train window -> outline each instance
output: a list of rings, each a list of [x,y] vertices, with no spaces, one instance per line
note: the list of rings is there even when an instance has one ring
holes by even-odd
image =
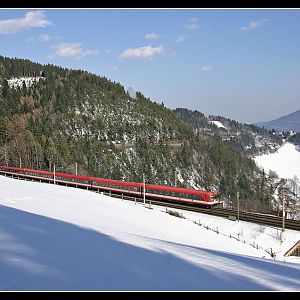
[[[194,200],[199,200],[199,195],[192,194],[189,194],[185,195],[185,199],[186,198]]]

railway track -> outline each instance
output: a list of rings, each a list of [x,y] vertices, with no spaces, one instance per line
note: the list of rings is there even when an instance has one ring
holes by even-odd
[[[234,217],[237,221],[238,217],[238,212],[236,211],[224,208],[213,208],[209,209],[178,204],[172,203],[168,203],[160,201],[154,201],[146,199],[146,203],[149,204],[164,206],[168,208],[172,208],[201,213],[222,217],[227,218]],[[243,212],[239,211],[239,220],[265,225],[282,228],[282,217],[273,216],[273,215],[258,214],[258,213]],[[300,231],[300,221],[285,219],[285,229],[291,229]],[[143,200],[139,199],[135,201],[143,202]],[[119,198],[119,195],[112,195],[114,196]],[[131,199],[126,199],[127,200],[133,200]]]
[[[146,198],[145,202],[148,204],[163,206],[168,208],[172,208],[201,213],[232,219],[238,219],[244,221],[276,227],[282,228],[282,217],[279,217],[271,215],[262,214],[240,211],[239,213],[234,210],[223,208],[214,208],[208,209],[195,206],[178,204],[169,202],[153,200]],[[34,181],[42,181],[51,183],[51,180],[45,178],[30,176],[30,177],[23,174],[12,173],[6,172],[1,171],[0,174],[10,177],[26,180],[26,179]],[[111,192],[104,191],[103,193],[110,196],[127,200],[139,202],[143,202],[143,199],[126,195],[115,194]],[[300,231],[300,221],[293,220],[289,219],[285,219],[285,229],[291,229]],[[63,185],[66,183],[58,180],[55,183]]]

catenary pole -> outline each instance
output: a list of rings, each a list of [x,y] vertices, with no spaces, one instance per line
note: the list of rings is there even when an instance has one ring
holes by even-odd
[[[143,200],[145,206],[145,191],[146,193],[145,186],[145,176],[143,172],[143,198],[144,202]]]
[[[54,184],[56,184],[55,171],[55,165],[54,163],[53,168],[54,180]]]
[[[237,202],[238,206],[237,213],[237,218],[239,222],[239,192],[237,192],[237,200],[238,204]]]
[[[283,195],[283,201],[282,208],[283,206],[282,211],[282,233],[285,229],[285,192]]]

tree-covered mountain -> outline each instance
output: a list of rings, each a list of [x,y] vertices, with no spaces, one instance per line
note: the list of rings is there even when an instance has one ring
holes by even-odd
[[[258,169],[253,161],[231,143],[225,143],[219,135],[212,135],[210,131],[216,130],[215,126],[207,121],[201,113],[173,111],[143,96],[141,92],[136,92],[134,98],[118,83],[82,70],[72,70],[52,65],[43,65],[22,59],[14,59],[0,56],[0,164],[38,169],[51,170],[55,164],[57,171],[75,173],[75,166],[77,162],[79,174],[87,174],[106,178],[142,182],[143,172],[147,183],[184,186],[218,191],[222,199],[234,202],[238,190],[242,199],[248,202],[248,208],[268,210],[272,196],[265,185],[268,176]],[[210,130],[199,130],[203,126]],[[191,113],[195,118],[185,116]]]
[[[225,143],[232,146],[238,150],[243,152],[249,156],[257,155],[261,153],[271,152],[277,149],[284,141],[290,137],[290,132],[277,132],[274,130],[270,130],[251,124],[242,123],[220,116],[211,115],[207,117],[202,113],[196,110],[194,111],[183,108],[178,108],[173,111],[194,129],[194,133],[200,132],[212,136],[220,138]]]
[[[293,131],[300,132],[300,110],[297,110],[297,111],[270,121],[257,123],[257,125],[268,129],[274,129],[278,131]]]

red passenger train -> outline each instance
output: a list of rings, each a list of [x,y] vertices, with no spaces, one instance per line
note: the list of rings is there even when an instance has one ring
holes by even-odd
[[[189,204],[210,207],[220,204],[216,192],[189,189],[165,186],[154,185],[150,184],[145,184],[145,191],[143,183],[138,183],[114,180],[85,176],[75,175],[71,174],[57,173],[46,171],[42,171],[23,168],[19,168],[4,166],[0,166],[0,174],[4,174],[54,183],[62,185],[66,185],[101,191],[110,191],[111,193],[122,194],[139,198],[143,198],[145,193],[145,198],[155,200],[161,200],[169,202],[175,202],[185,204]]]

